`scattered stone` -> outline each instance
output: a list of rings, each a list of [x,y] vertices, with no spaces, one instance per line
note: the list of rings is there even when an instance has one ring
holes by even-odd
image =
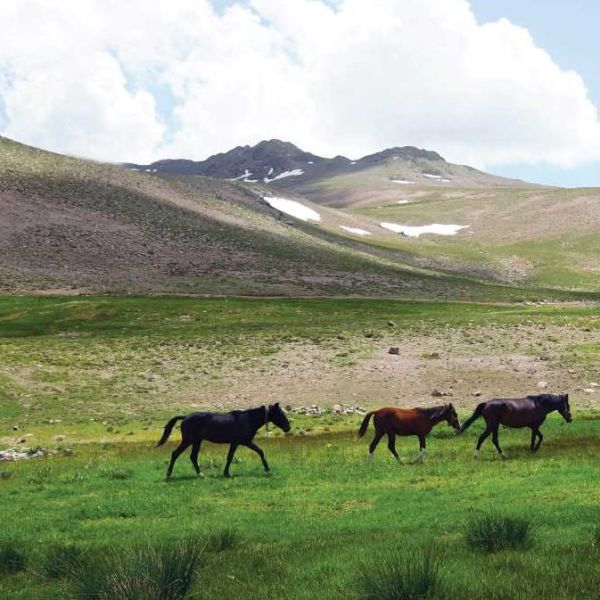
[[[433,397],[446,397],[451,396],[454,394],[453,393],[449,391],[447,392],[438,390],[440,389],[435,388],[431,393],[432,398]]]
[[[20,428],[16,425],[15,424],[12,428],[13,431],[18,431],[19,429]]]
[[[61,442],[65,440],[65,436],[62,435],[58,435],[54,438],[56,442]]]
[[[389,354],[394,355],[399,355],[400,353],[400,348],[398,347],[390,347],[388,351]]]
[[[294,410],[292,406],[288,404],[283,408],[288,412],[293,412],[293,410]]]
[[[548,384],[546,381],[539,381],[537,385],[538,388],[543,389],[547,388]]]
[[[333,413],[338,414],[342,413],[343,409],[342,405],[340,404],[334,404],[331,409]]]
[[[62,419],[50,419],[46,422],[49,424],[57,424],[62,422]]]
[[[597,391],[593,388],[586,388],[582,390],[584,391],[582,392],[589,394],[593,394]]]
[[[388,326],[392,327],[396,327],[396,323],[393,321],[391,320],[387,322]]]
[[[17,450],[13,448],[8,449],[0,452],[0,461],[16,461],[47,456],[51,454],[49,450],[39,447],[34,449],[29,449],[25,448],[21,450]]]
[[[482,396],[482,392],[478,390],[474,392],[473,391],[473,395],[474,397],[478,397]]]

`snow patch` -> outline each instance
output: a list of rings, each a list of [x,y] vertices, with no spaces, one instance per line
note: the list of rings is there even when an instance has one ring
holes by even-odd
[[[423,173],[423,175],[425,178],[437,180],[441,180],[443,176],[434,174],[427,173]]]
[[[409,237],[418,237],[421,235],[429,233],[440,235],[454,235],[459,231],[470,226],[455,225],[453,224],[439,224],[435,223],[430,225],[420,226],[411,226],[392,223],[380,223],[381,227],[397,233],[403,234]]]
[[[342,225],[339,227],[350,233],[357,235],[363,236],[372,234],[369,231],[359,228],[350,227]]]
[[[308,207],[296,201],[278,197],[263,197],[263,200],[266,201],[269,205],[277,210],[304,221],[320,221],[321,219],[320,214]]]
[[[264,180],[265,184],[276,180],[294,176],[299,176],[305,173],[302,169],[293,169],[295,170],[287,171],[283,172],[276,176],[272,178],[265,177]]]
[[[356,161],[353,161],[349,164],[354,165],[356,164]]]
[[[394,183],[408,185],[415,184],[415,182],[413,181],[401,179],[392,179],[390,180]]]
[[[232,181],[241,180],[245,180],[249,178],[252,174],[248,169],[245,169],[245,173],[237,177],[231,178],[228,180]]]
[[[268,172],[267,175],[268,176],[272,175],[272,174],[274,170],[274,169],[275,168],[271,167]]]
[[[409,204],[409,201],[407,200],[400,200],[395,203],[401,205]]]

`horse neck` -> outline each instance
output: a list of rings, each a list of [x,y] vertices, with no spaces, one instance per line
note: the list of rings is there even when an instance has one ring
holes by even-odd
[[[446,419],[446,415],[444,410],[440,408],[440,410],[428,415],[429,419],[433,427],[434,426],[438,424]]]
[[[258,407],[260,408],[250,409],[248,412],[250,419],[251,425],[256,431],[264,425],[266,424],[267,418],[267,411],[266,407]]]

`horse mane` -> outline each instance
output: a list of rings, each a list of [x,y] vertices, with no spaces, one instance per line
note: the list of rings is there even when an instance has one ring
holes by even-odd
[[[421,413],[431,419],[440,418],[444,418],[445,414],[448,409],[448,405],[441,405],[443,406],[438,406],[427,408],[420,408]]]
[[[545,394],[532,395],[528,395],[527,398],[534,401],[537,404],[542,404],[549,401],[558,401],[560,398],[560,396],[553,394],[543,393]]]

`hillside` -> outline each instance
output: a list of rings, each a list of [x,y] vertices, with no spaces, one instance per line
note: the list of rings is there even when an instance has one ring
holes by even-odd
[[[13,291],[72,290],[90,292],[238,294],[381,295],[432,297],[505,297],[516,292],[416,268],[401,251],[376,248],[344,236],[339,226],[335,235],[325,227],[297,220],[273,208],[247,183],[197,177],[150,176],[115,166],[60,156],[0,138],[0,288]],[[352,218],[330,209],[319,208],[325,224],[350,222]]]
[[[550,289],[581,292],[600,292],[600,193],[596,190],[565,190],[528,186],[448,163],[435,153],[413,149],[395,149],[361,159],[360,171],[307,180],[300,174],[267,181],[139,171],[57,155],[0,138],[0,288],[19,291],[66,290],[97,292],[283,295],[336,295],[498,299],[533,296],[554,297],[562,293]],[[286,155],[279,168],[293,171],[302,160],[317,158],[287,144],[266,142],[259,149],[257,160],[274,162],[273,152]],[[452,185],[431,177],[424,183],[398,183],[399,178],[415,177],[415,166],[433,177],[434,166]],[[212,169],[223,169],[224,162],[214,159]],[[333,169],[325,158],[316,168]],[[338,172],[348,168],[340,156]]]

